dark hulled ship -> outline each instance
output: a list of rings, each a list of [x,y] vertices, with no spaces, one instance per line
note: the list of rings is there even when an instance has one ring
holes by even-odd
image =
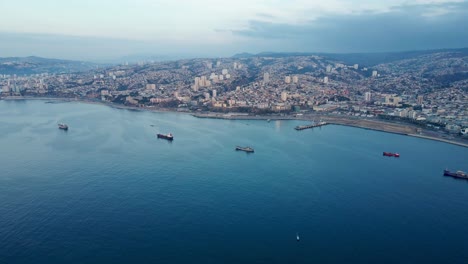
[[[174,139],[172,134],[170,133],[168,134],[157,134],[157,138],[165,139],[168,140],[172,141]]]
[[[64,130],[68,130],[68,125],[67,125],[63,123],[59,123],[58,126],[58,128]]]
[[[448,170],[444,170],[444,176],[450,176],[456,178],[464,179],[468,179],[468,174],[462,171],[460,171],[452,172]]]
[[[245,147],[237,146],[236,149],[236,151],[244,151],[248,153],[253,153],[254,151],[254,149],[250,147]]]

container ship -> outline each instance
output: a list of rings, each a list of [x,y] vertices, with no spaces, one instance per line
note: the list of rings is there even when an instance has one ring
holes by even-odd
[[[384,152],[383,151],[383,156],[394,157],[400,157],[400,154],[398,153]]]
[[[170,133],[168,134],[157,134],[157,138],[160,138],[172,141],[174,139],[172,134]]]
[[[250,147],[243,147],[237,146],[235,150],[238,151],[244,151],[248,153],[253,153],[254,151],[254,149]]]
[[[63,123],[59,123],[58,126],[58,128],[64,130],[68,130],[68,125],[67,125]]]
[[[450,176],[455,178],[468,179],[468,174],[462,171],[460,171],[452,172],[448,170],[444,170],[444,176]]]

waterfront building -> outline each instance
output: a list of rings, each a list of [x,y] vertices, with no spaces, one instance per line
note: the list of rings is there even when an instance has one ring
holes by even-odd
[[[394,106],[399,106],[401,104],[402,100],[402,98],[398,96],[394,95],[386,95],[385,98],[385,105]]]
[[[354,64],[353,67],[355,70],[358,70],[359,67],[358,64]]]
[[[378,72],[375,70],[373,71],[372,72],[372,77],[377,77],[378,76]]]

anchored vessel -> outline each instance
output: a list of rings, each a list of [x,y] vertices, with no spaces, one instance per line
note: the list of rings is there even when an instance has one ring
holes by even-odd
[[[326,122],[322,121],[318,123],[309,124],[311,125],[296,126],[295,129],[296,130],[302,130],[310,128],[319,127],[329,124]]]
[[[249,153],[253,153],[254,151],[254,149],[250,147],[243,147],[237,146],[236,149],[236,151],[244,151]]]
[[[452,172],[448,170],[444,170],[444,176],[450,176],[455,178],[468,179],[468,174],[462,171],[460,171]]]
[[[169,134],[157,134],[157,138],[161,138],[164,139],[173,141],[171,140],[173,140],[173,136],[170,132]]]
[[[396,157],[400,157],[400,154],[398,153],[384,152],[383,151],[383,156]]]
[[[68,125],[67,125],[63,123],[59,123],[58,125],[59,129],[66,130],[68,130]]]

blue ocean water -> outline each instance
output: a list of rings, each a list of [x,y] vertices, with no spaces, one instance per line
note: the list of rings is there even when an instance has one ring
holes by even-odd
[[[468,182],[441,176],[444,168],[468,170],[468,149],[444,143],[374,131],[333,125],[299,132],[293,129],[301,121],[243,121],[199,119],[186,114],[133,111],[80,103],[46,103],[42,101],[0,101],[0,263],[308,263],[468,263]],[[175,138],[173,142],[157,139],[155,134],[172,132]],[[234,151],[236,145],[255,147],[255,154]],[[401,158],[382,157],[382,151],[400,152]],[[68,133],[57,128],[58,122],[66,122],[70,127]],[[296,242],[296,232],[301,237],[300,242]]]

